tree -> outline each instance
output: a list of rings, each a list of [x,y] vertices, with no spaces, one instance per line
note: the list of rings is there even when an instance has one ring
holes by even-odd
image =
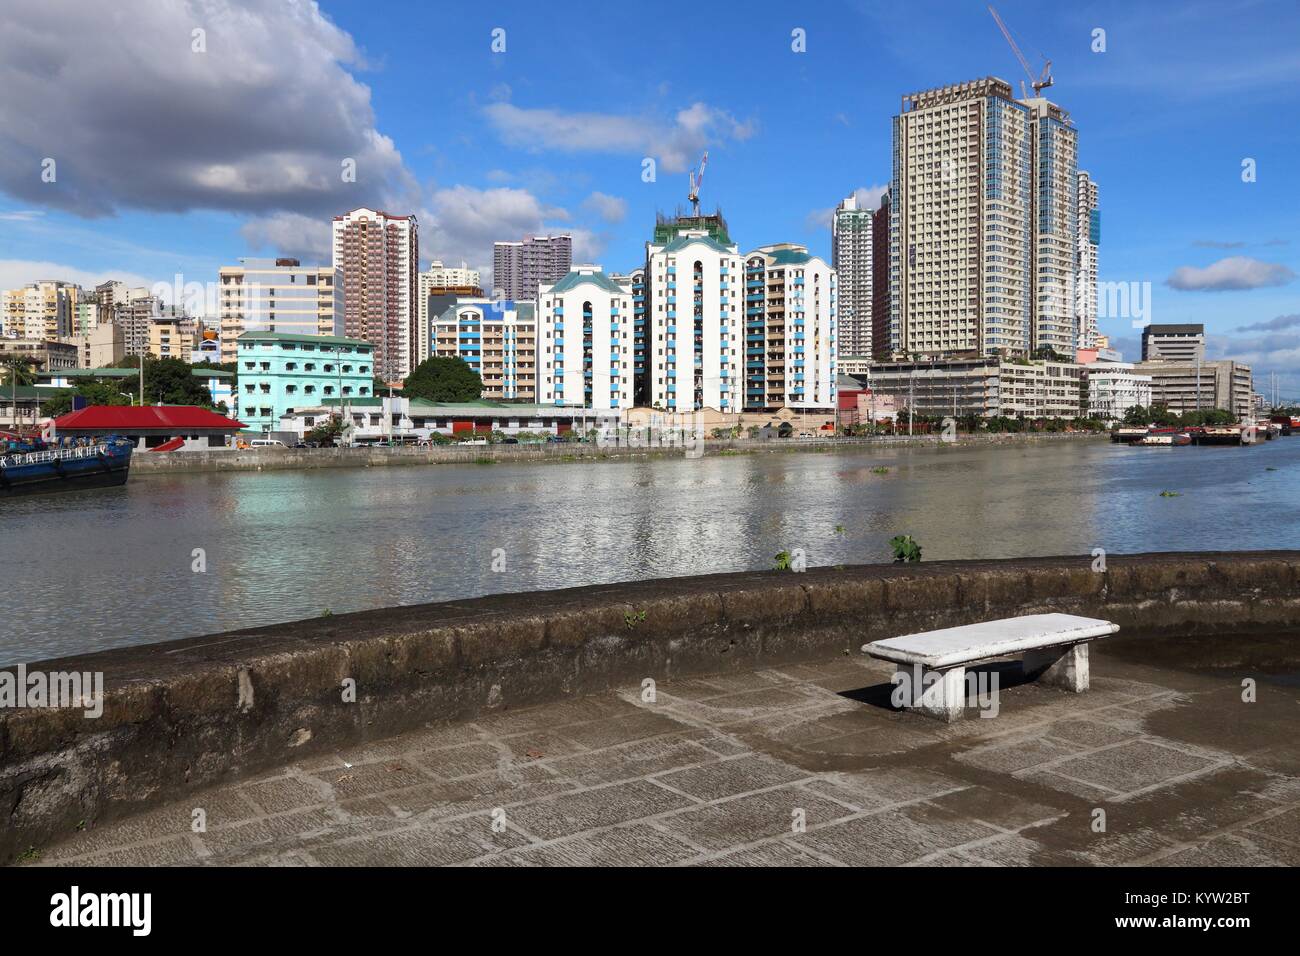
[[[1127,409],[1121,422],[1125,426],[1138,427],[1149,426],[1153,420],[1150,411],[1146,407],[1139,405],[1134,405]]]
[[[122,392],[115,382],[90,381],[81,384],[70,390],[61,390],[51,396],[42,406],[42,413],[49,417],[57,417],[71,411],[73,396],[85,397],[87,405],[126,405],[131,403],[131,396]]]
[[[408,398],[420,398],[434,402],[467,402],[479,399],[482,389],[481,377],[460,357],[436,356],[428,359],[415,368],[403,383],[402,394]]]
[[[194,366],[178,358],[155,358],[150,355],[144,357],[144,404],[160,403],[171,405],[194,405],[212,408],[213,403],[211,394],[206,386],[193,373]],[[135,376],[122,380],[121,387],[134,396],[139,397],[139,379]],[[141,356],[128,356],[111,367],[126,368],[140,368]]]

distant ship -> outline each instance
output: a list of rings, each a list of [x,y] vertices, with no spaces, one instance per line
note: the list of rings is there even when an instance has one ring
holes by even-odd
[[[48,444],[38,438],[25,438],[0,432],[0,498],[121,485],[127,481],[131,457],[134,447],[129,440],[116,436],[65,444]]]

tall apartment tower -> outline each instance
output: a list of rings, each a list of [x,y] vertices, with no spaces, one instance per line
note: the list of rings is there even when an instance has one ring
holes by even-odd
[[[891,269],[890,246],[890,197],[888,191],[882,196],[879,208],[872,213],[872,357],[878,359],[887,358],[891,353],[890,336],[890,283]],[[841,350],[841,355],[848,354]]]
[[[375,373],[387,382],[398,384],[410,373],[416,354],[416,332],[419,254],[417,218],[413,215],[400,216],[362,207],[333,219],[333,265],[343,286],[344,335],[373,344]]]
[[[1074,290],[1076,226],[1077,134],[1065,111],[1041,97],[1017,101],[1006,81],[989,77],[903,96],[901,113],[894,118],[890,226],[890,351],[896,355],[974,353],[1025,354],[1047,345],[1068,356],[1076,343]]]
[[[553,236],[534,236],[519,242],[494,242],[493,298],[536,300],[540,284],[557,282],[570,272],[572,264],[572,238],[568,234]]]
[[[336,269],[330,266],[312,265],[304,266],[296,258],[242,258],[237,266],[220,267],[218,277],[219,286],[220,362],[232,362],[238,359],[238,337],[246,331],[309,335],[341,336],[343,320],[343,288]]]
[[[1101,228],[1097,185],[1086,171],[1079,171],[1077,179],[1077,224],[1075,297],[1079,331],[1079,348],[1098,348],[1098,250]]]
[[[838,321],[840,354],[846,356],[871,356],[873,349],[873,212],[860,204],[855,193],[844,199],[835,210],[832,225],[832,265],[838,277]]]
[[[431,312],[430,297],[438,297],[439,302],[448,296],[459,298],[483,298],[479,271],[465,267],[445,267],[441,261],[434,260],[428,269],[418,274],[417,289],[416,320],[413,364],[418,365],[433,354],[431,324],[441,313]]]
[[[634,406],[635,378],[634,311],[631,280],[606,275],[599,265],[579,265],[556,283],[540,285],[539,302],[541,356],[538,374],[538,403],[582,407],[602,412],[621,412]]]
[[[656,240],[647,243],[644,281],[646,313],[646,401],[668,412],[689,412],[707,407],[730,413],[739,412],[743,401],[742,369],[745,314],[740,310],[747,298],[743,278],[743,260],[736,244],[723,244],[706,228],[696,229],[683,225],[656,230]]]
[[[832,410],[836,405],[837,272],[801,245],[785,243],[762,247],[745,256],[745,364],[743,400],[745,411],[773,411],[784,408]]]

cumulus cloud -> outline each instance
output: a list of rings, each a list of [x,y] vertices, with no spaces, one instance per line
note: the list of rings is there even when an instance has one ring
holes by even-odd
[[[853,193],[857,200],[858,208],[873,211],[879,208],[881,198],[888,190],[888,185],[873,185],[856,188]],[[810,230],[831,228],[835,210],[838,206],[830,206],[814,210],[807,215],[805,222],[806,228]]]
[[[151,288],[158,282],[173,283],[174,277],[151,278],[129,272],[87,270],[45,260],[0,259],[0,289],[16,289],[40,279],[56,279],[74,283],[88,290],[110,279],[123,282],[129,286]]]
[[[304,262],[315,264],[328,264],[332,259],[332,219],[321,216],[308,216],[300,213],[282,212],[249,220],[240,229],[241,235],[252,250],[269,252],[277,255],[297,258]]]
[[[564,208],[546,205],[528,190],[504,187],[480,189],[462,185],[432,190],[427,208],[419,214],[422,257],[447,261],[465,261],[484,274],[485,281],[492,268],[492,244],[496,241],[516,240],[528,235],[563,232],[573,234],[577,246],[578,232],[562,224],[571,217]]]
[[[314,216],[414,194],[414,183],[392,141],[378,131],[369,90],[348,71],[365,65],[353,40],[310,3],[286,3],[281,0],[114,0],[46,0],[8,11],[0,49],[0,189],[13,197],[93,218],[128,209],[174,212],[203,209],[258,213],[276,210]],[[42,181],[42,162],[54,159],[55,182]],[[343,162],[355,160],[356,182],[344,182]],[[202,30],[202,52],[196,52],[195,30]]]
[[[656,158],[665,172],[681,172],[698,162],[701,154],[709,145],[729,141],[745,141],[753,135],[755,128],[753,121],[741,122],[724,110],[699,102],[677,112],[671,120],[653,117],[573,112],[542,108],[522,108],[509,102],[496,102],[485,107],[485,115],[503,141],[531,151],[594,152]]]
[[[583,208],[597,215],[607,223],[617,223],[623,221],[626,217],[628,209],[627,201],[619,197],[612,196],[595,190],[583,203]]]
[[[1295,279],[1295,273],[1289,267],[1244,256],[1223,258],[1204,268],[1186,266],[1176,269],[1166,280],[1167,285],[1175,289],[1189,291],[1216,291],[1243,290],[1284,285]]]

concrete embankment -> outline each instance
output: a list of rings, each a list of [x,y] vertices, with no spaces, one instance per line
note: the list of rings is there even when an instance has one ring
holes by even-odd
[[[87,718],[84,707],[0,710],[0,862],[68,836],[80,826],[105,821],[313,753],[397,734],[429,723],[456,721],[652,679],[665,684],[682,677],[853,655],[865,640],[1007,616],[1056,610],[1106,618],[1137,635],[1237,634],[1282,631],[1300,625],[1300,551],[1110,556],[1106,570],[1095,571],[1093,556],[815,569],[805,573],[751,572],[496,596],[327,617],[27,665],[29,674],[102,673],[105,691],[101,717]]]
[[[488,464],[500,462],[561,462],[658,457],[681,457],[687,452],[681,447],[616,446],[573,442],[470,445],[296,449],[261,448],[162,453],[138,452],[132,460],[132,477],[197,472],[244,471],[448,464]],[[1108,436],[1082,433],[962,435],[946,441],[937,435],[884,437],[849,440],[801,440],[797,439],[705,441],[704,455],[861,452],[882,448],[915,447],[975,447],[1006,444],[1029,444],[1104,439]]]

